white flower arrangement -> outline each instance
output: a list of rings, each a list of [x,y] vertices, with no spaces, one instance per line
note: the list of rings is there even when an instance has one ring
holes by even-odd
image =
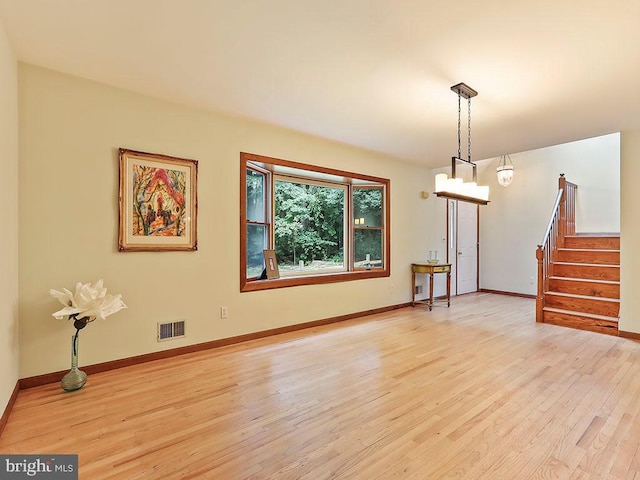
[[[88,283],[84,284],[78,282],[74,293],[64,287],[61,292],[53,289],[48,292],[54,297],[65,307],[51,315],[58,319],[62,319],[66,317],[74,320],[74,327],[79,330],[95,319],[104,319],[108,316],[113,314],[124,308],[127,308],[121,298],[121,294],[115,295],[107,294],[107,290],[103,285],[102,278],[93,284]]]

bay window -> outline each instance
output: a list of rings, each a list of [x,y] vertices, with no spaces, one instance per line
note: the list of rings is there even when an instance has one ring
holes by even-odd
[[[245,153],[241,153],[241,292],[292,286],[344,281],[383,276],[389,276],[389,180],[385,179]],[[281,278],[268,280],[259,279],[264,267],[263,250],[275,250]]]

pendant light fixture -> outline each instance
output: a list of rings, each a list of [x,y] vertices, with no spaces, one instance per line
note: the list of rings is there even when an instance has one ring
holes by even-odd
[[[501,186],[506,187],[512,183],[514,174],[514,167],[509,155],[502,155],[499,166],[497,168],[497,174],[498,182]]]
[[[452,166],[451,179],[445,174],[437,174],[435,177],[435,194],[439,197],[449,198],[474,203],[481,205],[486,205],[489,201],[489,186],[477,186],[477,176],[476,165],[471,162],[471,99],[479,93],[464,83],[460,83],[451,87],[451,90],[458,95],[458,149],[457,156],[452,157]],[[467,99],[468,103],[468,152],[467,159],[461,158],[461,98]],[[461,178],[456,176],[456,164],[461,163],[472,167],[472,182],[466,182]]]

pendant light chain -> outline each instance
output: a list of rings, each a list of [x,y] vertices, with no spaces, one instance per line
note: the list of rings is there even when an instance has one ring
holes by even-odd
[[[451,157],[451,175],[450,179],[446,173],[439,173],[435,175],[435,192],[436,196],[446,198],[457,201],[461,201],[479,205],[485,205],[489,203],[489,186],[477,185],[477,166],[471,160],[471,98],[476,96],[479,93],[464,83],[460,83],[451,87],[450,90],[457,94],[458,98],[458,112],[457,135],[458,144],[457,157]],[[468,100],[467,111],[468,116],[467,129],[468,140],[467,138],[468,158],[466,159],[462,158],[462,109],[461,105],[463,97]],[[465,175],[456,176],[456,166],[458,162],[466,164],[466,168]],[[472,181],[465,181],[465,177],[468,177],[469,169],[471,167]]]
[[[448,177],[446,173],[438,173],[435,177],[435,192],[437,196],[447,198],[458,201],[468,202],[480,205],[485,205],[489,203],[489,186],[477,185],[477,165],[471,162],[471,98],[476,96],[479,93],[464,83],[460,83],[451,87],[451,91],[457,94],[458,98],[458,113],[457,136],[458,144],[457,157],[451,157],[451,178]],[[462,158],[462,127],[461,96],[468,100],[467,112],[468,116],[467,129],[468,140],[467,141],[468,155],[467,159]],[[472,181],[465,181],[463,176],[456,176],[456,166],[457,162],[466,163],[472,170]]]
[[[461,97],[458,91],[458,126],[457,130],[458,138],[458,158],[461,158]]]
[[[468,101],[468,161],[471,162],[471,109],[471,98],[469,98]]]

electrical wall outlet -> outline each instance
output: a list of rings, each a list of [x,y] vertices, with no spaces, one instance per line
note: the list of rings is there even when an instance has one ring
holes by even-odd
[[[532,275],[529,279],[529,284],[532,285],[534,284],[534,278]]]
[[[228,316],[228,308],[225,306],[224,306],[220,308],[220,318],[222,319],[226,319]]]

